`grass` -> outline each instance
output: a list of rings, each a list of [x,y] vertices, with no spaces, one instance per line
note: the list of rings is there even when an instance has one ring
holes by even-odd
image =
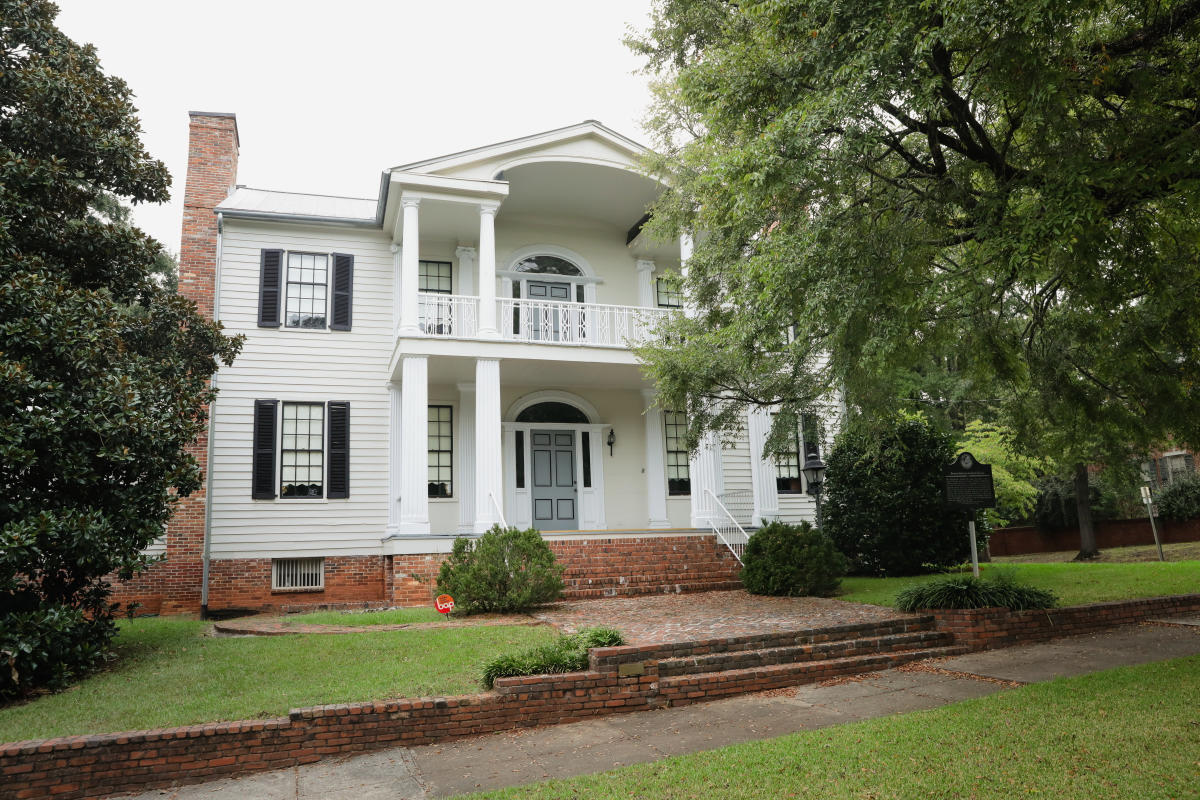
[[[1106,601],[1179,594],[1200,593],[1200,561],[1125,563],[1055,563],[980,565],[983,573],[1002,568],[1013,573],[1014,577],[1035,587],[1054,591],[1064,606]],[[841,600],[886,606],[892,606],[898,593],[907,587],[935,579],[938,575],[892,578],[846,577],[842,582]]]
[[[1154,544],[1102,549],[1097,563],[1158,562],[1158,553]],[[1078,553],[1077,549],[1073,550],[1011,556],[993,557],[996,563],[1051,563],[1072,561]],[[1163,548],[1165,560],[1170,561],[1200,560],[1200,542],[1164,543]]]
[[[482,663],[497,652],[528,647],[550,641],[558,635],[552,628],[536,626],[504,626],[370,632],[344,635],[297,635],[266,637],[211,637],[205,623],[177,618],[146,618],[123,622],[116,643],[118,659],[111,668],[82,681],[69,690],[0,709],[0,741],[120,731],[285,715],[293,707],[405,697],[478,692]]]
[[[1194,710],[1200,707],[1200,656],[1033,685],[928,711],[881,718],[683,756],[582,777],[471,795],[481,798],[658,798],[664,800],[707,798],[881,799],[1054,797],[1072,800],[1195,798],[1200,781],[1200,731]]]
[[[443,622],[447,621],[447,615],[442,614],[431,608],[403,608],[378,611],[352,612],[326,611],[286,616],[283,621],[286,626],[311,624],[347,626],[367,626]]]

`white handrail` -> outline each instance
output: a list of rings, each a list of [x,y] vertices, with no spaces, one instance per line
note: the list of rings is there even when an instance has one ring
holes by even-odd
[[[561,301],[502,298],[498,301],[498,319],[502,339],[540,343],[623,347],[649,338],[658,322],[671,313],[665,309],[636,306],[610,305]]]
[[[714,514],[709,517],[710,526],[719,539],[728,547],[730,551],[740,563],[744,563],[743,558],[745,547],[749,539],[749,535],[728,510],[718,497],[707,487],[704,492],[708,495],[719,510],[723,513],[730,524],[718,525]]]
[[[489,492],[488,495],[500,521],[501,526],[504,528],[508,528],[508,524],[505,519],[502,509],[493,492]]]

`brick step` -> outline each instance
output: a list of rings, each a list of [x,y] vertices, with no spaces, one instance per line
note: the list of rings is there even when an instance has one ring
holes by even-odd
[[[943,646],[796,663],[774,664],[748,668],[659,678],[660,697],[665,704],[675,706],[723,697],[815,682],[839,677],[889,669],[915,661],[963,654],[970,650],[964,646]]]
[[[714,653],[739,652],[798,646],[838,641],[880,637],[905,633],[931,631],[935,628],[933,615],[905,616],[870,622],[852,623],[821,628],[795,629],[763,634],[751,634],[733,637],[724,637],[687,643],[676,650],[676,655],[662,654],[661,659],[692,657]]]
[[[627,574],[599,577],[590,576],[583,578],[572,578],[568,576],[564,578],[565,586],[582,589],[632,586],[667,583],[739,580],[736,572],[688,572],[686,573],[667,573],[644,575],[633,575]]]
[[[659,673],[664,676],[709,673],[770,665],[816,661],[944,646],[953,643],[953,637],[946,633],[934,631],[915,631],[877,636],[760,649],[730,651],[660,660]]]
[[[563,600],[591,599],[624,596],[633,596],[657,594],[671,594],[742,589],[741,581],[734,580],[710,580],[706,581],[671,582],[664,581],[638,585],[612,586],[597,588],[577,588],[567,587],[562,594]]]

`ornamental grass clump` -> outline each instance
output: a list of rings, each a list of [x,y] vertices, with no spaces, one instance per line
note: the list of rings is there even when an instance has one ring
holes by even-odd
[[[968,574],[945,576],[929,582],[912,586],[900,592],[896,597],[895,606],[898,610],[909,612],[924,609],[966,609],[1000,607],[1016,610],[1052,608],[1057,605],[1058,599],[1054,592],[1017,582],[1014,576],[1004,571],[988,578],[977,578]]]
[[[496,525],[477,540],[461,537],[456,539],[449,557],[441,566],[437,580],[437,593],[452,595],[456,611],[467,614],[520,612],[558,599],[564,587],[562,578],[564,567],[556,563],[553,552],[535,529],[520,530],[514,527],[506,528]]]
[[[612,628],[596,627],[582,630],[575,634],[564,636],[548,644],[513,653],[499,655],[484,665],[482,684],[487,689],[492,689],[496,679],[503,677],[564,673],[586,670],[588,666],[588,649],[596,647],[612,647],[624,644],[624,638],[620,632]]]

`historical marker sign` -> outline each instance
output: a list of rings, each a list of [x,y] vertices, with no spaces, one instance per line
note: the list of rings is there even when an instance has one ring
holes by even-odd
[[[996,504],[991,465],[980,463],[967,451],[958,455],[953,463],[944,469],[946,501],[951,506],[968,509],[993,508]]]

